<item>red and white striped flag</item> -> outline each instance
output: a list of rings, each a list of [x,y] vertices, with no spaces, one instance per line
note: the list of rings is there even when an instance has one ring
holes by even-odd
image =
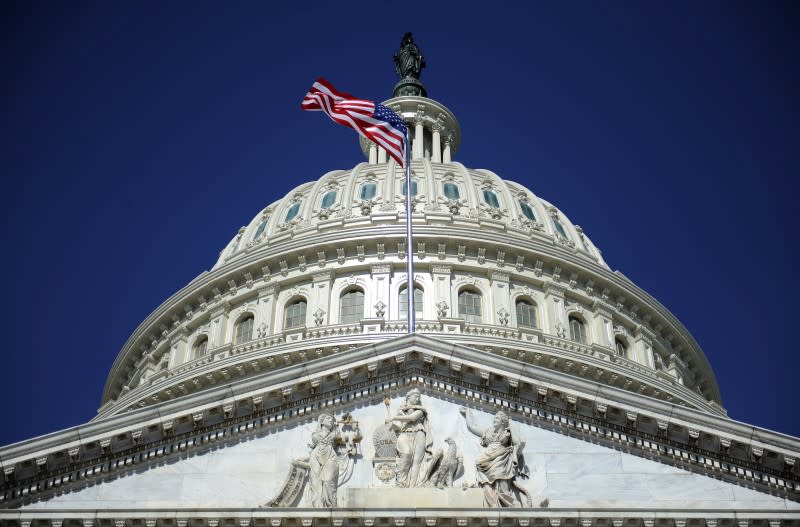
[[[407,126],[399,115],[385,106],[371,101],[356,98],[349,94],[337,91],[332,85],[322,78],[318,78],[304,98],[301,105],[302,109],[312,111],[323,111],[334,121],[345,126],[351,127],[367,138],[384,148],[387,152],[400,166],[404,166],[407,131]]]

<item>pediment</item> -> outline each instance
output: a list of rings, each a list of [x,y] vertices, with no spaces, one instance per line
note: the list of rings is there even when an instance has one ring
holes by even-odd
[[[531,477],[526,483],[538,506],[544,499],[563,507],[620,507],[652,500],[658,492],[677,507],[693,496],[708,496],[715,507],[743,506],[783,508],[796,506],[800,485],[794,461],[800,449],[797,439],[611,387],[470,348],[415,334],[280,368],[252,378],[118,416],[103,419],[0,450],[3,473],[3,502],[5,507],[124,507],[132,502],[148,507],[258,507],[275,498],[287,479],[291,461],[305,455],[316,417],[323,412],[353,415],[363,435],[359,461],[338,497],[343,499],[358,489],[378,489],[369,443],[373,429],[386,419],[385,396],[395,408],[410,387],[420,387],[432,413],[432,435],[438,442],[452,436],[463,449],[466,483],[476,455],[477,438],[464,435],[458,407],[471,406],[483,422],[500,407],[506,411],[525,438]],[[460,504],[457,496],[442,500],[450,506]],[[300,495],[292,505],[304,506]],[[675,483],[661,489],[661,480]]]
[[[719,510],[755,509],[800,511],[799,504],[741,486],[554,431],[526,419],[511,420],[513,436],[524,442],[523,459],[529,477],[518,481],[532,494],[535,508],[547,499],[549,508],[639,508]],[[317,416],[325,411],[320,409],[290,423],[274,426],[257,433],[230,441],[222,440],[176,458],[121,473],[116,477],[72,490],[23,507],[28,510],[49,509],[212,508],[260,508],[279,495],[291,470],[293,460],[309,457],[312,434],[318,429]],[[424,386],[421,404],[427,413],[426,436],[432,451],[449,449],[444,440],[452,438],[464,465],[451,487],[443,489],[432,487],[399,489],[395,480],[383,480],[375,461],[380,447],[372,440],[378,431],[385,429],[385,421],[402,407],[407,386],[399,389],[387,401],[375,397],[346,404],[334,410],[339,420],[348,412],[352,420],[348,430],[358,429],[362,437],[349,479],[338,490],[338,507],[385,507],[408,506],[481,508],[482,490],[475,485],[478,477],[476,461],[484,450],[478,437],[469,431],[465,417],[460,412],[463,403],[472,406],[468,415],[474,427],[485,429],[492,424],[492,414],[481,403],[427,390]],[[292,506],[311,507],[310,486],[307,480]]]

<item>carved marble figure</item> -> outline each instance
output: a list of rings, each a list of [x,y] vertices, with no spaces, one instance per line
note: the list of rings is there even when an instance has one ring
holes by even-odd
[[[523,494],[527,499],[527,507],[532,506],[531,494],[518,483],[517,478],[524,475],[522,469],[524,465],[520,459],[525,443],[517,441],[513,436],[507,414],[501,411],[497,412],[494,417],[492,426],[483,431],[475,427],[471,422],[470,416],[466,408],[461,408],[460,412],[465,418],[466,424],[469,431],[478,436],[483,450],[476,460],[477,483],[484,491],[484,505],[488,507],[514,507],[517,502],[517,494]]]
[[[440,489],[453,486],[453,481],[462,475],[463,471],[463,456],[458,450],[455,442],[451,437],[444,440],[448,448],[443,452],[441,448],[437,449],[426,471],[427,473],[426,480],[424,486],[436,487]]]
[[[292,465],[308,472],[308,477],[310,504],[313,507],[337,507],[337,489],[351,477],[352,473],[356,448],[355,444],[360,440],[360,434],[356,424],[353,437],[343,437],[335,418],[330,414],[325,413],[319,416],[316,430],[312,433],[311,440],[308,446],[311,450],[309,456],[293,460]],[[287,506],[286,502],[276,498],[270,506]],[[347,414],[343,422],[347,427],[352,428],[352,423]],[[281,494],[288,494],[284,490]]]
[[[394,428],[398,429],[396,478],[398,487],[417,487],[423,485],[426,475],[421,468],[430,455],[431,443],[428,433],[428,412],[421,404],[421,395],[419,390],[415,388],[408,392],[405,402],[396,415],[386,420],[387,424],[391,423]]]

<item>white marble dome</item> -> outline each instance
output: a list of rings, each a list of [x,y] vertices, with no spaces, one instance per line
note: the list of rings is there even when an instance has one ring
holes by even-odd
[[[451,226],[481,231],[487,228],[521,240],[537,238],[554,242],[579,257],[608,268],[598,249],[579,226],[573,224],[564,213],[520,184],[504,180],[492,171],[484,169],[470,169],[457,162],[443,164],[422,159],[412,162],[412,180],[416,189],[415,222],[443,227]],[[329,172],[317,181],[302,184],[258,213],[247,226],[242,227],[220,254],[215,269],[272,244],[285,240],[289,231],[295,240],[331,228],[363,227],[365,219],[372,224],[405,223],[405,175],[402,168],[393,163],[376,164],[362,163],[351,169]]]
[[[384,102],[406,118],[414,137],[411,166],[414,185],[414,280],[417,332],[447,342],[468,346],[519,364],[533,364],[664,401],[724,416],[717,382],[705,355],[683,325],[660,303],[605,263],[597,246],[563,212],[528,189],[488,170],[468,168],[454,160],[461,137],[456,117],[441,104],[428,98],[407,96]],[[109,417],[268,371],[321,358],[405,335],[408,329],[404,301],[407,285],[403,170],[373,143],[360,141],[367,160],[348,170],[335,170],[298,187],[255,214],[222,251],[214,267],[171,296],[139,325],[121,350],[108,377],[99,418]],[[479,383],[496,382],[492,374],[464,368]]]

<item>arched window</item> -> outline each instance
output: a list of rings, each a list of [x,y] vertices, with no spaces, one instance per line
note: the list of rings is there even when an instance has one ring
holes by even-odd
[[[418,188],[416,180],[412,179],[411,182],[411,190],[412,196],[416,196],[417,194],[417,188]],[[406,183],[404,179],[401,186],[401,192],[404,197],[406,194]]]
[[[292,204],[288,210],[287,211],[284,222],[288,222],[290,221],[296,217],[299,211],[300,207],[300,202],[295,202],[297,203]]]
[[[334,203],[336,199],[337,194],[337,190],[331,190],[324,194],[321,203],[320,207],[323,209],[327,209],[331,207]]]
[[[370,200],[374,198],[376,193],[376,183],[365,183],[361,185],[360,194],[360,200]]]
[[[573,341],[585,344],[587,342],[586,337],[586,332],[584,323],[576,317],[570,315],[569,319],[570,337]]]
[[[401,320],[408,320],[408,294],[407,287],[403,286],[399,292],[399,312]],[[422,318],[423,304],[423,291],[419,286],[415,285],[414,290],[414,303],[415,319]]]
[[[443,185],[443,190],[445,197],[452,200],[456,200],[460,198],[460,192],[457,184],[450,182],[445,182]]]
[[[360,289],[350,289],[342,294],[340,298],[340,323],[353,323],[358,322],[364,317],[364,292]]]
[[[193,358],[197,359],[201,357],[206,354],[208,346],[208,339],[206,335],[201,335],[195,342],[193,346]]]
[[[241,318],[237,324],[235,332],[235,343],[240,344],[252,340],[252,336],[254,324],[254,317],[252,314],[248,314]]]
[[[307,303],[305,299],[299,299],[286,306],[285,315],[285,321],[284,328],[288,329],[305,326],[306,314]]]
[[[625,342],[619,338],[615,338],[615,347],[617,354],[622,357],[627,358],[627,346]]]
[[[253,238],[256,239],[263,233],[266,227],[269,220],[269,218],[264,218],[258,226]]]
[[[569,239],[569,237],[564,227],[560,221],[557,218],[553,217],[552,220],[553,220],[553,224],[559,236],[564,239]]]
[[[500,208],[499,200],[496,194],[492,190],[485,189],[483,192],[484,201],[490,206],[494,208]]]
[[[518,300],[516,303],[516,314],[518,327],[537,328],[537,323],[536,306],[532,302],[525,300]]]
[[[481,294],[476,291],[465,289],[460,292],[458,296],[458,307],[460,317],[471,323],[480,323],[482,318],[481,313]]]
[[[520,207],[523,213],[526,218],[532,221],[537,221],[535,214],[533,209],[528,202],[523,200],[519,200]]]

